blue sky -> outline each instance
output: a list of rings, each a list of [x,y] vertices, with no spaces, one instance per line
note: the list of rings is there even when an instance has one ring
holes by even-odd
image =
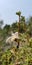
[[[10,24],[16,21],[17,19],[18,21],[18,16],[16,16],[16,12],[20,10],[22,12],[22,16],[23,14],[27,19],[27,17],[32,16],[32,0],[0,0],[0,19],[3,19],[4,20],[4,24]]]

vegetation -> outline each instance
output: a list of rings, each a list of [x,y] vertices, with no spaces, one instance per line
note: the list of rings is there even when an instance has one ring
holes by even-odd
[[[6,24],[2,29],[3,21],[0,21],[0,65],[32,65],[32,16],[28,18],[27,22],[24,16],[21,16],[21,12],[20,11],[15,13],[19,16],[20,19],[19,22],[16,22],[10,25],[8,25]],[[19,31],[19,34],[20,32],[19,38],[20,38],[19,42],[20,42],[18,50],[17,47],[15,47],[12,43],[10,44],[6,44],[6,41],[7,37],[11,36],[11,33],[14,32],[14,33],[17,32]],[[20,26],[19,30],[18,29],[18,23]],[[14,43],[14,42],[13,41],[13,43]],[[11,44],[12,44],[12,45],[11,46]]]

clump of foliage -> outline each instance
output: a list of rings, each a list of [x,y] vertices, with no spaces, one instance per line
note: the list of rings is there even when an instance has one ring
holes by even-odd
[[[27,21],[26,21],[24,16],[21,16],[20,15],[21,13],[22,12],[18,12],[17,15],[19,15],[20,17],[20,36],[19,34],[20,41],[19,39],[20,43],[18,50],[17,47],[16,47],[12,45],[12,48],[9,44],[5,44],[7,43],[5,42],[7,37],[11,36],[11,32],[15,32],[13,33],[18,32],[18,26],[19,22],[16,22],[10,25],[5,25],[2,29],[3,21],[0,21],[0,65],[17,65],[18,62],[18,65],[32,65],[32,15],[30,18],[29,17]],[[11,42],[11,44],[12,44],[12,43]]]

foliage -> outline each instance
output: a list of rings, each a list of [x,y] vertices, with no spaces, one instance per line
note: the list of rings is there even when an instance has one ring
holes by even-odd
[[[27,24],[24,16],[20,16],[21,15],[21,12],[16,12],[17,15],[20,16],[20,34],[19,34],[19,38],[21,39],[19,41],[20,44],[19,44],[19,48],[17,49],[17,47],[15,47],[15,45],[13,45],[13,43],[15,44],[15,42],[11,42],[11,44],[8,43],[8,44],[6,44],[6,39],[7,39],[7,37],[11,36],[11,31],[15,33],[15,32],[18,32],[18,24],[19,24],[19,22],[16,22],[10,25],[5,25],[3,29],[2,26],[3,25],[3,21],[0,21],[0,65],[16,65],[18,63],[18,65],[32,65],[32,16],[30,18],[29,17],[27,21],[28,23]],[[12,45],[11,44],[12,44]]]
[[[1,29],[3,24],[3,20],[0,20],[0,29]]]

